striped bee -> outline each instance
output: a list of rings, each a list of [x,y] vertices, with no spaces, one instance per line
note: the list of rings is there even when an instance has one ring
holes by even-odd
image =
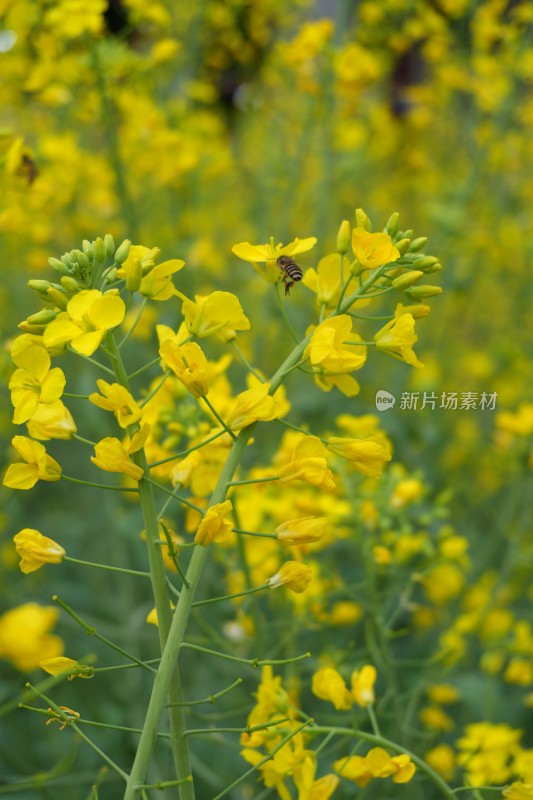
[[[277,260],[277,264],[283,273],[282,281],[285,287],[285,295],[290,294],[290,289],[294,284],[302,279],[303,274],[302,270],[294,261],[290,256],[282,255]]]

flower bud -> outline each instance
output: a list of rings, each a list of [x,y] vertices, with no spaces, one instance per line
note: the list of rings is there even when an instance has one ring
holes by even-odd
[[[439,261],[437,263],[430,267],[425,269],[424,271],[426,275],[434,273],[439,271],[442,269],[442,265]]]
[[[93,252],[94,252],[95,260],[100,263],[104,263],[107,257],[106,250],[103,239],[98,236],[94,243],[94,247]]]
[[[428,238],[426,237],[419,237],[412,240],[409,247],[409,252],[413,253],[418,252],[427,244]]]
[[[50,287],[47,291],[47,294],[52,301],[62,310],[66,310],[68,301],[67,296],[54,287]]]
[[[48,289],[51,285],[49,281],[36,279],[32,279],[27,282],[28,287],[32,289],[38,293],[46,295]]]
[[[89,256],[93,256],[93,245],[89,240],[85,239],[83,239],[82,244],[82,248],[84,253]]]
[[[27,322],[33,325],[46,325],[56,319],[57,313],[51,309],[41,309],[40,311],[27,317]]]
[[[363,209],[359,208],[355,210],[356,228],[363,228],[369,232],[373,231],[371,222],[369,218]]]
[[[116,251],[114,258],[116,263],[121,264],[127,259],[131,246],[131,242],[129,239],[125,239],[120,245]]]
[[[27,333],[35,335],[42,335],[46,329],[46,325],[40,324],[41,325],[28,323],[26,320],[18,324],[18,328]]]
[[[106,282],[110,283],[114,281],[116,279],[117,275],[117,269],[114,265],[106,270],[105,270],[102,276],[106,281]]]
[[[104,245],[107,258],[111,258],[115,251],[115,243],[112,235],[108,233],[104,237]]]
[[[60,262],[56,259],[54,259],[55,264],[50,264],[54,270],[62,275],[66,275],[70,274],[74,266],[70,260],[67,264],[63,257]]]
[[[84,253],[79,251],[78,262],[82,268],[83,267],[86,271],[90,271],[91,267],[91,261],[88,256]]]
[[[395,235],[398,229],[399,213],[395,211],[389,218],[385,226],[384,231],[392,237]]]
[[[422,256],[421,258],[417,258],[415,263],[416,269],[423,269],[424,271],[438,263],[439,263],[437,258],[433,256]]]
[[[70,276],[63,276],[61,279],[61,284],[67,291],[72,292],[79,292],[81,288],[79,284],[75,279]]]
[[[395,243],[396,249],[397,248],[401,255],[404,255],[408,250],[410,242],[409,238],[404,237],[397,242]]]
[[[437,286],[425,285],[420,285],[407,290],[406,293],[409,297],[415,300],[421,299],[438,295],[442,293],[442,287]]]
[[[411,286],[419,280],[424,274],[422,271],[416,270],[410,270],[402,275],[397,277],[392,281],[392,285],[394,289],[402,290],[407,288]]]
[[[343,220],[339,228],[337,236],[337,243],[336,248],[338,253],[342,255],[346,254],[349,249],[351,241],[351,231],[350,224],[348,220]]]
[[[50,267],[56,271],[60,272],[64,270],[64,264],[56,258],[52,257],[48,258],[48,263]]]
[[[74,267],[74,262],[72,258],[71,253],[65,253],[61,258],[61,262],[68,270],[69,271],[73,269]],[[65,274],[67,273],[62,273]]]
[[[143,274],[142,266],[141,262],[138,258],[134,258],[131,267],[128,269],[126,279],[126,288],[132,293],[138,291],[141,285]]]
[[[360,262],[356,259],[350,264],[350,272],[354,277],[358,277],[360,275],[365,271],[366,267],[360,264]]]
[[[403,313],[408,313],[412,315],[414,319],[422,318],[428,315],[431,310],[430,306],[422,304],[416,304],[403,307]]]

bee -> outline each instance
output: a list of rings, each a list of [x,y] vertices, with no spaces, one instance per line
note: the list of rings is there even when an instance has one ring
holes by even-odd
[[[22,158],[22,162],[17,174],[21,176],[21,177],[25,177],[30,186],[35,180],[39,173],[39,170],[34,160],[27,154],[23,154]]]
[[[290,256],[282,255],[277,260],[277,264],[283,274],[282,281],[285,287],[285,295],[290,295],[290,289],[294,284],[302,279],[303,273],[301,267],[297,265]]]

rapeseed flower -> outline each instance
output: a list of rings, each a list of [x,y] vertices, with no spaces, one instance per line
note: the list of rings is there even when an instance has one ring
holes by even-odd
[[[313,248],[317,241],[315,236],[303,239],[297,239],[284,246],[280,243],[274,246],[273,240],[269,244],[255,245],[245,242],[233,246],[232,251],[237,257],[252,264],[255,269],[267,282],[276,283],[281,279],[282,273],[276,261],[282,256],[288,256],[292,257],[308,251]]]
[[[122,299],[116,294],[103,294],[98,290],[93,289],[80,291],[68,302],[66,311],[59,313],[54,321],[47,326],[43,336],[43,344],[48,349],[69,343],[74,350],[86,356],[91,356],[98,348],[107,332],[121,324],[125,314],[125,305]]]
[[[195,544],[205,546],[214,541],[218,543],[226,540],[233,527],[233,522],[227,518],[232,512],[233,508],[230,500],[226,500],[221,503],[215,504],[209,508],[199,525],[194,540]]]
[[[142,416],[142,412],[139,406],[130,393],[125,387],[117,383],[110,384],[102,379],[97,379],[97,385],[101,394],[93,393],[89,395],[89,401],[100,408],[113,412],[120,427],[125,428],[138,422]]]
[[[77,427],[71,414],[61,400],[58,400],[53,403],[47,404],[39,404],[31,419],[27,423],[28,434],[32,437],[39,440],[62,439],[71,439],[77,431]]]
[[[137,481],[141,480],[144,473],[142,468],[131,460],[130,456],[142,449],[150,433],[150,425],[144,424],[133,436],[128,444],[124,444],[115,437],[106,437],[95,445],[95,456],[91,456],[91,461],[99,468],[105,471],[127,474]]]
[[[274,532],[277,538],[281,543],[289,545],[299,545],[317,542],[321,540],[325,534],[328,523],[327,517],[314,517],[310,516],[286,521],[277,527]]]
[[[61,477],[61,467],[52,457],[48,455],[43,445],[24,436],[15,436],[12,440],[12,445],[22,458],[24,463],[16,463],[9,466],[3,480],[3,485],[9,488],[24,490],[31,489],[39,480],[50,481],[58,481]]]
[[[277,468],[277,474],[281,483],[288,483],[294,481],[304,481],[319,487],[328,489],[335,488],[333,477],[326,460],[326,449],[319,438],[311,435],[303,436],[299,439],[283,464]]]
[[[237,297],[229,292],[216,291],[206,296],[195,295],[195,301],[190,300],[180,293],[176,292],[183,299],[182,311],[187,329],[192,335],[202,338],[215,334],[222,334],[233,331],[241,331],[250,329],[250,323],[245,315]]]
[[[70,658],[61,656],[40,660],[39,667],[49,674],[55,676],[66,672],[70,673],[67,678],[69,681],[75,678],[92,678],[94,674],[94,668],[90,666],[81,664]]]
[[[352,247],[354,255],[361,266],[370,269],[376,268],[395,261],[400,258],[400,252],[395,246],[390,236],[386,233],[371,233],[363,228],[358,227],[353,230],[352,235]]]
[[[58,612],[55,607],[45,607],[32,602],[21,605],[6,611],[0,618],[0,658],[8,660],[18,669],[23,672],[30,672],[37,668],[41,660],[59,656],[63,653],[63,642],[61,638],[50,633],[57,620]]]
[[[173,338],[167,338],[161,344],[159,352],[166,366],[171,369],[185,387],[193,396],[198,398],[207,395],[209,388],[208,382],[209,374],[209,366],[206,358],[201,348],[194,342],[188,342],[182,345],[178,345]]]
[[[347,460],[353,468],[367,477],[376,478],[382,474],[385,463],[391,460],[392,456],[389,443],[383,433],[379,432],[362,439],[335,437],[328,437],[326,444],[327,448],[335,454]]]
[[[239,394],[236,398],[233,406],[227,415],[227,424],[233,430],[237,431],[255,422],[262,421],[270,421],[283,416],[291,410],[281,386],[273,395],[269,394],[269,384],[256,381],[252,387]]]
[[[295,561],[289,561],[284,563],[278,572],[267,580],[269,588],[274,589],[283,586],[292,591],[298,594],[303,593],[307,588],[312,579],[313,575],[312,570],[303,563]]]
[[[25,528],[14,536],[14,541],[17,553],[22,558],[19,565],[22,572],[26,574],[36,571],[42,566],[47,563],[58,564],[62,562],[66,552],[57,542],[43,535],[35,529]]]
[[[399,360],[401,360],[415,367],[422,367],[423,365],[417,357],[412,348],[418,339],[414,331],[415,327],[415,319],[410,313],[402,313],[389,322],[374,335],[377,349]]]
[[[9,381],[12,403],[15,409],[13,421],[16,425],[26,422],[32,418],[40,404],[52,404],[62,396],[66,381],[63,371],[59,368],[50,369],[51,363],[50,355],[44,347],[33,346],[13,355],[13,360],[19,369],[14,372]]]
[[[364,708],[374,703],[375,699],[374,686],[377,676],[377,672],[374,666],[370,665],[365,665],[360,670],[352,672],[351,681],[352,693],[356,703],[360,706]]]
[[[338,671],[332,668],[324,668],[314,673],[312,681],[312,692],[318,698],[332,702],[336,710],[346,710],[351,708],[353,704],[353,698],[343,678]]]

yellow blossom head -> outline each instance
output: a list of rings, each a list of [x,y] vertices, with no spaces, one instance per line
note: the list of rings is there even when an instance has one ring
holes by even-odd
[[[63,547],[51,539],[43,535],[38,531],[33,529],[25,528],[15,535],[14,540],[16,550],[21,559],[20,566],[21,571],[26,574],[37,570],[46,563],[57,564],[61,563],[66,553]]]

